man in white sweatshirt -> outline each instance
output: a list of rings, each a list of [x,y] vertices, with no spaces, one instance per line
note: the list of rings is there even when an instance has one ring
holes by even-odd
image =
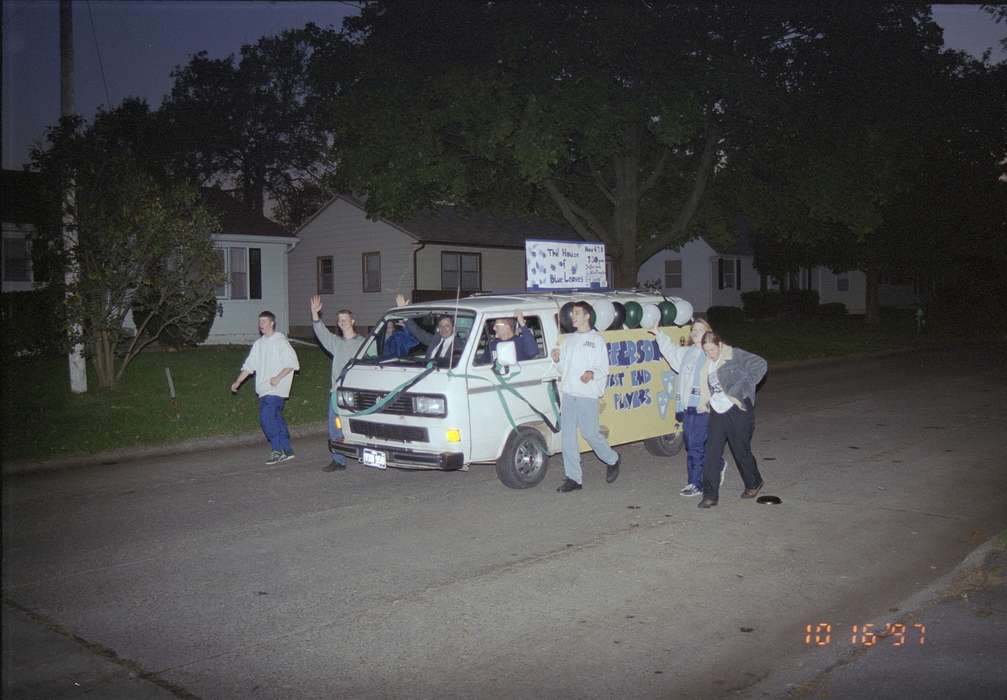
[[[232,393],[236,393],[244,380],[251,374],[256,374],[255,386],[259,401],[260,425],[272,448],[271,455],[265,463],[271,465],[294,459],[288,428],[283,416],[284,404],[290,393],[294,371],[299,370],[298,357],[285,335],[275,330],[275,315],[269,311],[263,311],[258,317],[258,326],[261,336],[253,345],[241,369],[239,376],[231,386]]]
[[[595,453],[607,466],[606,481],[612,484],[618,477],[621,458],[609,445],[599,430],[598,401],[606,392],[609,363],[607,346],[603,336],[591,327],[592,307],[585,302],[576,302],[571,309],[571,320],[576,332],[565,335],[561,352],[559,348],[552,350],[552,359],[558,366],[561,376],[561,434],[565,479],[556,491],[566,493],[581,489],[583,478],[578,440],[578,430]]]

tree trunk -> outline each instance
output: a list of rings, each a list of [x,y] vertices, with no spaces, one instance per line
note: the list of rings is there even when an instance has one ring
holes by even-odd
[[[870,265],[865,267],[865,323],[869,325],[880,325],[880,306],[879,283],[880,273],[879,268],[875,265]]]
[[[115,385],[114,348],[114,344],[110,334],[106,331],[101,331],[96,334],[95,343],[95,369],[97,381],[100,388],[110,388]]]
[[[620,288],[636,288],[639,264],[637,250],[638,226],[640,191],[638,158],[633,153],[620,156],[614,159],[615,180],[612,231],[614,238],[619,242],[621,250],[616,258],[616,286]]]

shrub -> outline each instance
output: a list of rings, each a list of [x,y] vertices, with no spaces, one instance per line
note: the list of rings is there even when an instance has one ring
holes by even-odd
[[[781,292],[777,290],[766,290],[764,291],[756,291],[742,292],[741,297],[745,315],[750,318],[757,319],[768,318],[778,316],[781,312],[783,300]]]
[[[177,323],[166,326],[157,341],[161,346],[177,350],[194,347],[204,343],[209,334],[217,311],[218,301],[214,298],[206,301],[199,309],[198,317],[193,324],[194,333],[184,333]],[[139,318],[145,318],[148,312],[139,299],[133,304],[133,311],[134,323]],[[148,329],[157,329],[163,322],[160,314],[155,314],[148,324]]]
[[[745,315],[743,309],[735,306],[710,306],[706,312],[706,317],[715,329],[721,324],[731,324],[743,322]]]
[[[0,319],[3,325],[3,358],[19,356],[57,356],[66,350],[64,291],[61,285],[52,285],[38,290],[7,292],[0,294]]]
[[[846,316],[848,312],[846,305],[841,302],[829,302],[831,303],[822,304],[817,307],[817,316],[824,318],[833,318]]]
[[[788,290],[782,293],[782,306],[781,311],[783,315],[790,318],[801,317],[813,317],[816,313],[819,303],[819,293],[815,290]]]

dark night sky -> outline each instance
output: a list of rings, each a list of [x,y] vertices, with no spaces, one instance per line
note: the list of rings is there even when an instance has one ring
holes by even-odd
[[[90,120],[99,104],[119,104],[125,97],[143,96],[154,109],[171,86],[171,68],[188,62],[189,56],[203,49],[216,59],[238,51],[243,44],[253,43],[262,36],[309,23],[339,26],[346,15],[357,12],[353,3],[331,2],[211,2],[107,0],[74,1],[76,110]],[[45,128],[59,118],[58,3],[54,0],[3,0],[3,168],[19,168],[27,158],[31,143],[41,139]],[[994,48],[994,61],[1006,58],[998,43],[1007,32],[1007,25],[997,25],[975,5],[934,5],[934,17],[945,29],[945,45],[979,54],[986,48]],[[103,83],[98,57],[99,52],[106,76]]]

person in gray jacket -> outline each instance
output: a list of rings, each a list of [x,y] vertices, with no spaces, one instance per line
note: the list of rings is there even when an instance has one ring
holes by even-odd
[[[741,497],[746,499],[756,497],[764,483],[751,450],[751,442],[755,426],[754,408],[757,386],[767,372],[767,362],[760,356],[725,344],[717,334],[711,331],[703,335],[702,348],[709,361],[703,367],[701,379],[709,385],[711,414],[706,449],[706,463],[718,464],[723,454],[725,443],[729,444],[745,487]],[[708,508],[718,505],[720,480],[716,470],[705,470],[703,481],[703,498],[697,507]]]
[[[334,425],[337,414],[335,407],[335,395],[338,381],[345,367],[365,341],[365,337],[356,333],[354,317],[349,309],[340,309],[336,315],[340,334],[331,333],[319,317],[323,306],[320,295],[313,295],[310,300],[313,330],[320,344],[333,358],[331,373],[331,392],[329,397],[327,419],[329,441],[342,441],[342,431]],[[346,469],[345,456],[330,450],[331,460],[322,470],[328,472]]]

